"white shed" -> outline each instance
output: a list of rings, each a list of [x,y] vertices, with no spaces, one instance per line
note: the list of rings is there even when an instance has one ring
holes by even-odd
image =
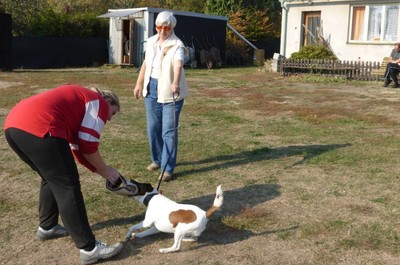
[[[108,45],[109,53],[109,63],[118,65],[125,64],[131,64],[139,67],[143,61],[145,44],[146,40],[155,34],[155,19],[158,14],[166,9],[143,7],[145,8],[115,9],[109,9],[108,13],[98,16],[100,18],[109,18],[109,41]],[[223,16],[218,16],[189,12],[176,11],[170,10],[177,19],[177,25],[175,29],[176,35],[187,45],[199,49],[207,45],[207,42],[211,42],[219,48],[222,60],[225,61],[225,48],[226,30],[228,18]]]

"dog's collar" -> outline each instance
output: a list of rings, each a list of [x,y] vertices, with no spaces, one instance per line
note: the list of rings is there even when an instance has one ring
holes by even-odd
[[[146,207],[147,207],[150,201],[154,196],[160,194],[158,193],[153,193],[148,195],[144,198],[143,203]]]

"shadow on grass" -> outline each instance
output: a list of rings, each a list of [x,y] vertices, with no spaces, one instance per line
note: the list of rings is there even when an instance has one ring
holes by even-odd
[[[264,147],[235,154],[225,155],[209,158],[203,160],[179,163],[178,166],[182,167],[187,166],[193,166],[197,168],[175,172],[174,176],[179,177],[192,174],[203,173],[216,170],[223,168],[237,167],[245,164],[268,160],[284,158],[294,156],[302,156],[304,158],[291,166],[295,166],[303,163],[315,157],[327,152],[340,148],[351,146],[351,144],[347,143],[345,144],[313,145],[298,145],[272,148]]]
[[[224,207],[212,217],[208,224],[207,228],[200,237],[196,248],[214,244],[229,244],[248,239],[250,237],[281,232],[298,228],[296,227],[291,227],[278,230],[274,230],[257,233],[244,229],[236,228],[225,225],[222,221],[223,216],[235,216],[245,209],[251,208],[280,196],[280,186],[276,184],[254,184],[232,190],[224,190]],[[92,230],[100,230],[107,227],[133,225],[143,220],[144,214],[123,218],[118,218],[112,219],[92,225]],[[132,248],[134,243],[136,249],[148,244],[151,244],[155,241],[173,237],[172,234],[165,234],[161,233],[147,238],[136,239],[132,241],[125,242],[128,248]],[[196,205],[205,210],[211,206],[216,194],[211,194],[182,201],[179,203]]]
[[[280,196],[280,185],[268,183],[270,184],[259,184],[249,185],[237,189],[224,191],[224,205],[222,211],[218,212],[210,221],[207,228],[199,238],[196,246],[189,249],[205,247],[209,245],[230,244],[242,241],[252,237],[291,231],[298,229],[297,225],[259,232],[255,232],[248,229],[243,229],[226,225],[222,221],[223,216],[238,216],[242,210],[251,208]],[[180,163],[180,166],[201,166],[198,168],[179,172],[178,175],[184,175],[207,172],[223,168],[235,167],[250,163],[267,160],[283,158],[293,156],[302,156],[302,159],[291,166],[295,166],[303,163],[312,158],[336,149],[351,146],[351,144],[334,144],[330,145],[314,145],[292,146],[273,148],[269,148],[265,147],[236,154],[219,156],[198,161]],[[97,223],[91,226],[93,230],[99,230],[113,226],[123,226],[136,224],[144,219],[144,213],[124,218],[117,218]],[[136,239],[132,241],[125,242],[125,247],[132,250],[128,253],[121,255],[121,260],[138,252],[141,247],[152,243],[158,240],[173,237],[170,235],[161,233],[148,238]],[[196,205],[205,210],[209,208],[214,200],[215,194],[212,194],[182,201],[180,203]]]

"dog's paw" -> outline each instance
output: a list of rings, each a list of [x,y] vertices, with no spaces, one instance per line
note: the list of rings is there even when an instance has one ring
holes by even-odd
[[[179,250],[179,248],[177,249],[176,250],[173,246],[169,248],[165,248],[159,249],[160,254],[161,253],[168,253],[175,252]]]
[[[172,252],[168,249],[170,248],[163,248],[158,250],[160,251],[158,252],[163,253],[167,253]]]

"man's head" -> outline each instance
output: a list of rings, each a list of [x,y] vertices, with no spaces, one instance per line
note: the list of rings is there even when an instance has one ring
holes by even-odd
[[[113,91],[107,90],[102,90],[96,87],[89,87],[89,89],[96,92],[104,98],[108,103],[110,108],[109,107],[109,111],[108,120],[110,121],[115,114],[120,111],[120,102],[118,96]]]
[[[398,51],[396,52],[400,52],[400,42],[396,43],[395,44],[395,49]]]

